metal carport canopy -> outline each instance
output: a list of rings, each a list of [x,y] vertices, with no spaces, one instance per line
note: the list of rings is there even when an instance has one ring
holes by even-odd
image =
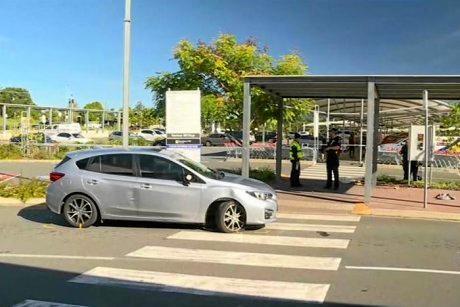
[[[427,90],[430,94],[430,99],[441,99],[450,100],[459,99],[460,95],[460,76],[391,76],[344,76],[318,76],[308,75],[306,76],[248,76],[243,79],[252,86],[256,86],[283,98],[367,98],[368,94],[368,82],[374,82],[378,95],[380,99],[421,99],[423,90]]]
[[[364,201],[368,204],[372,195],[372,191],[376,181],[377,171],[376,155],[377,147],[376,131],[378,130],[380,100],[389,99],[399,100],[404,99],[424,99],[424,93],[428,94],[430,100],[460,100],[460,75],[405,75],[401,76],[395,75],[381,75],[355,76],[351,75],[321,76],[315,75],[293,76],[258,76],[245,76],[244,81],[243,129],[242,176],[249,176],[249,164],[250,152],[249,139],[251,107],[251,87],[257,87],[280,98],[278,104],[278,126],[277,131],[280,136],[282,132],[283,112],[283,98],[305,98],[320,99],[325,98],[366,99],[367,135],[365,163],[366,168]],[[281,174],[281,138],[278,138],[276,152],[276,165],[277,179]]]

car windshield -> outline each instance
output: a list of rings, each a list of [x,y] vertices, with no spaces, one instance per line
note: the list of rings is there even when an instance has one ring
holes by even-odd
[[[82,138],[84,137],[80,134],[71,134],[76,138]]]
[[[219,179],[219,175],[217,171],[213,170],[202,164],[191,160],[186,158],[182,158],[178,160],[178,161],[194,170],[195,171],[202,175],[212,179]]]

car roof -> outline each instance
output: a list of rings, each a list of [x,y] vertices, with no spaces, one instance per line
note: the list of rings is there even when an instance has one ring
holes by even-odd
[[[145,154],[161,156],[172,159],[179,159],[184,157],[177,153],[170,150],[161,149],[161,150],[153,148],[143,148],[135,147],[126,149],[119,147],[117,148],[97,148],[86,150],[74,151],[67,154],[67,156],[73,159],[81,159],[98,155],[131,153]]]

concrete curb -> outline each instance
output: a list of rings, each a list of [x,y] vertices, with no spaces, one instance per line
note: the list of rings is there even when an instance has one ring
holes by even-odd
[[[58,163],[62,160],[55,160],[57,159],[51,160],[33,159],[0,159],[0,164],[1,162],[5,162],[24,163]]]
[[[460,214],[456,213],[438,212],[430,211],[408,210],[387,209],[377,208],[373,208],[368,206],[364,204],[357,204],[353,209],[352,213],[358,215],[362,215],[382,217],[410,218],[415,219],[443,220],[444,221],[460,221]]]
[[[30,206],[41,204],[43,204],[46,202],[45,198],[33,198],[29,199],[25,202],[23,202],[19,199],[15,198],[8,198],[0,197],[0,207],[19,206],[21,207]]]

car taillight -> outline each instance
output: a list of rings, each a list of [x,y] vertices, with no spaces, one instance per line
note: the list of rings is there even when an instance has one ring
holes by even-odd
[[[60,179],[66,175],[64,173],[56,172],[51,172],[49,176],[50,180],[50,181],[54,182]]]

